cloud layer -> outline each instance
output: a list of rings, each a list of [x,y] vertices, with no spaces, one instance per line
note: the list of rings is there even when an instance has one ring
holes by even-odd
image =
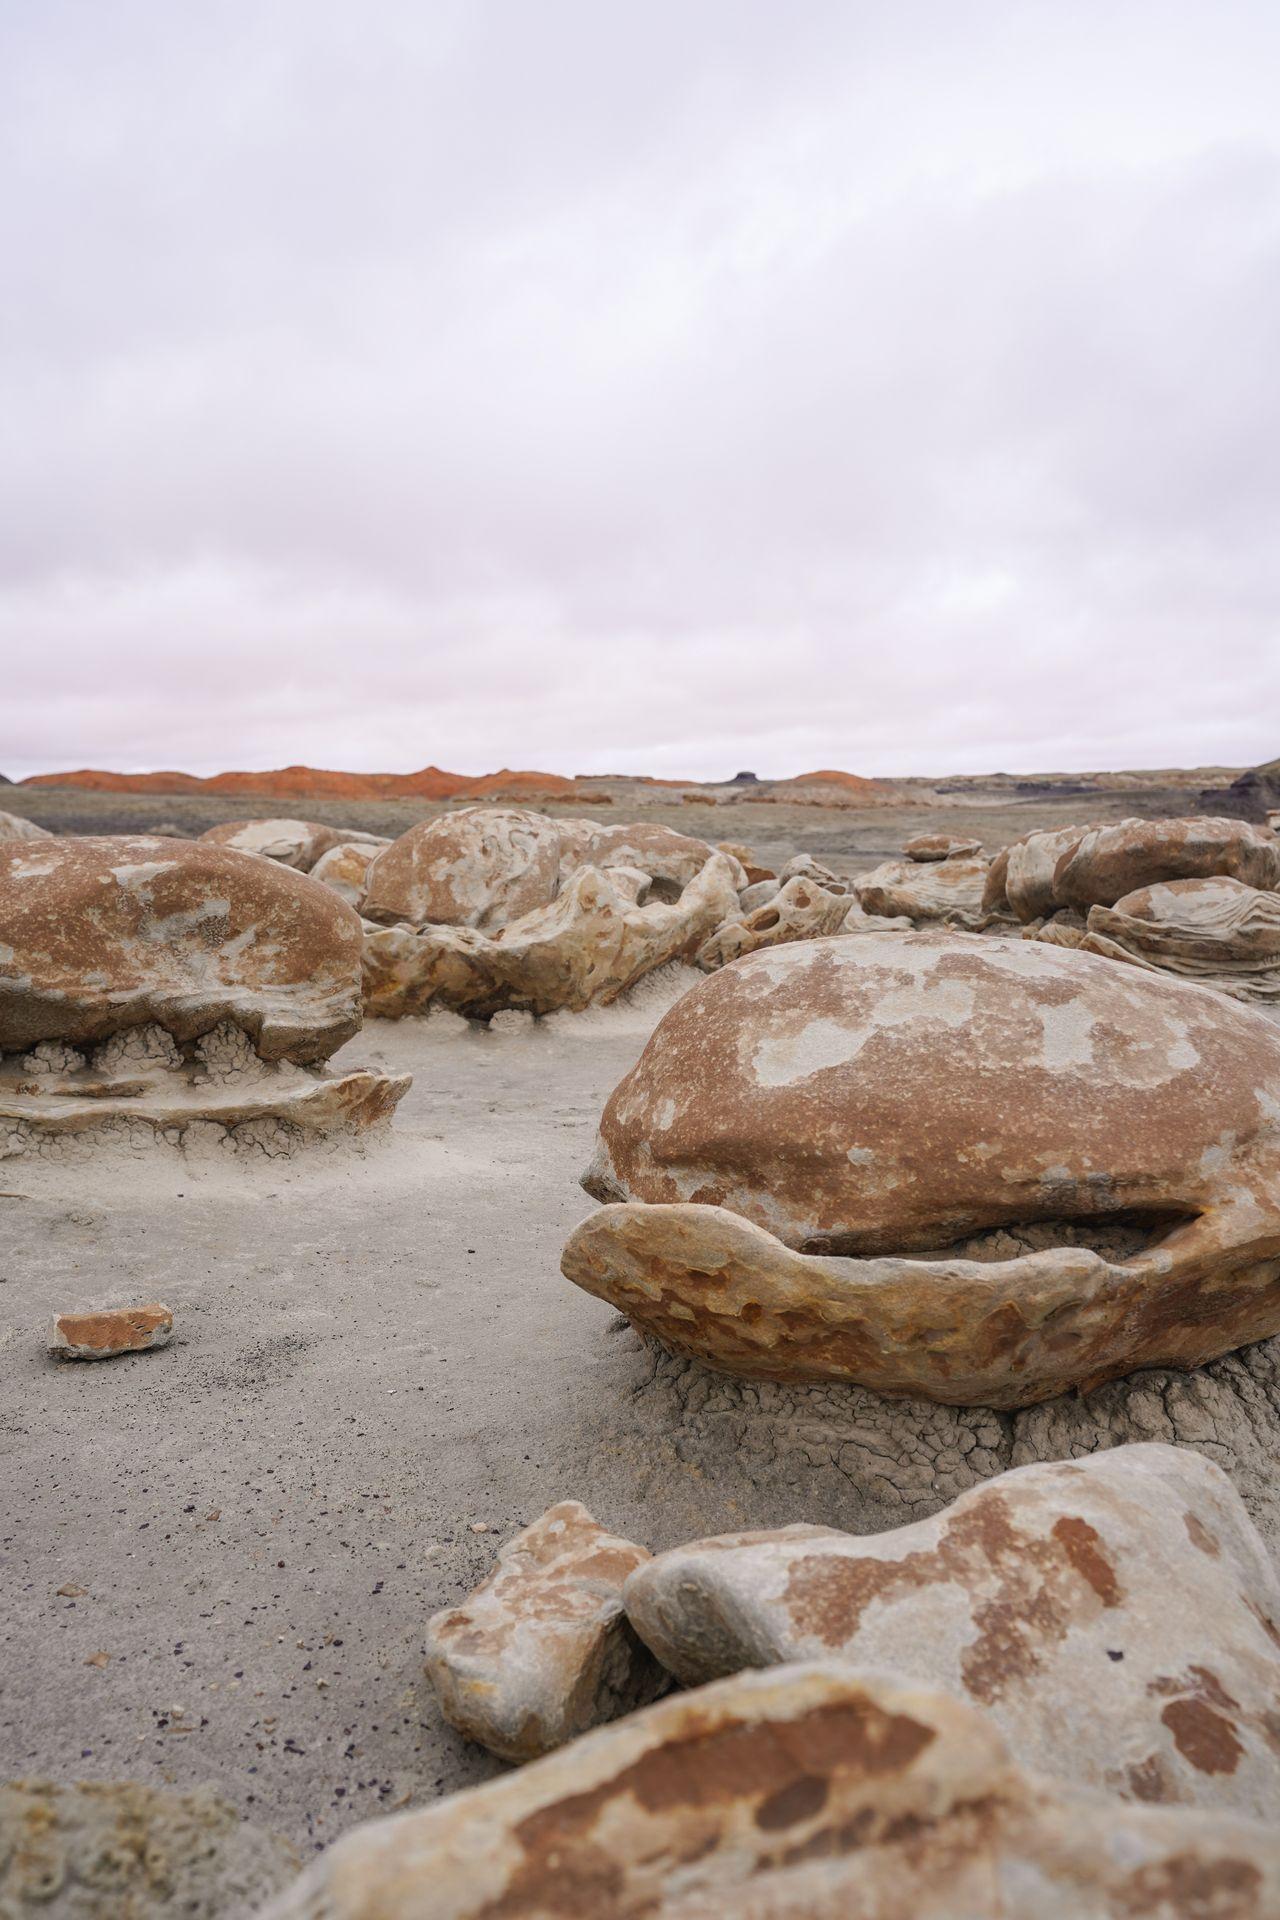
[[[535,766],[708,775],[835,765],[881,773],[1250,762],[1280,752],[1280,410],[1273,364],[1280,331],[1280,15],[1271,5],[937,0],[850,7],[842,0],[652,0],[642,9],[593,1],[223,0],[196,10],[145,0],[0,8],[0,241],[19,295],[0,305],[0,769],[12,774],[83,763],[210,770],[296,761],[364,768]]]

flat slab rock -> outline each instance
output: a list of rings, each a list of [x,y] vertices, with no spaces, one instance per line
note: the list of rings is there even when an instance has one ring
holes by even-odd
[[[461,1732],[505,1759],[523,1762],[550,1751],[572,1737],[651,1701],[669,1684],[669,1677],[637,1636],[622,1607],[623,1581],[650,1557],[644,1548],[607,1532],[578,1501],[559,1502],[503,1547],[488,1579],[457,1607],[442,1610],[427,1624],[426,1667],[445,1718]]]
[[[1197,1453],[1154,1444],[1125,1446],[1087,1461],[1027,1466],[995,1477],[931,1518],[882,1534],[859,1537],[809,1525],[695,1541],[660,1555],[630,1576],[623,1596],[631,1619],[660,1660],[687,1686],[755,1667],[838,1654],[862,1667],[889,1668],[987,1709],[1018,1760],[1028,1767],[1144,1802],[1181,1802],[1273,1818],[1280,1805],[1280,1586],[1266,1550],[1225,1473]]]
[[[954,933],[863,934],[758,952],[707,978],[672,1007],[606,1105],[585,1186],[598,1200],[623,1201],[579,1226],[564,1249],[564,1273],[674,1349],[725,1371],[778,1380],[840,1379],[959,1405],[1023,1406],[1151,1364],[1191,1366],[1280,1330],[1280,1031],[1264,1016],[1202,988],[1063,948]],[[992,1264],[955,1257],[948,1250],[972,1233],[1032,1224],[1069,1229],[1037,1251]],[[1118,1260],[1077,1241],[1074,1227],[1136,1217],[1150,1224],[1142,1245]]]
[[[66,1358],[92,1360],[109,1358],[122,1353],[145,1351],[166,1345],[173,1335],[173,1313],[166,1305],[156,1303],[142,1306],[108,1308],[82,1313],[62,1313],[54,1317],[51,1352]]]
[[[11,1920],[140,1920],[247,1920],[272,1893],[286,1886],[299,1867],[296,1853],[283,1839],[251,1823],[209,1791],[168,1792],[126,1782],[59,1785],[46,1781],[16,1781],[0,1785],[0,1913]]]
[[[1219,1812],[1126,1805],[1026,1773],[1013,1762],[990,1720],[956,1698],[834,1659],[742,1675],[659,1703],[502,1779],[459,1794],[428,1810],[368,1823],[342,1839],[263,1913],[262,1920],[674,1920],[1030,1920],[1271,1920],[1280,1908],[1280,1836],[1271,1827]]]

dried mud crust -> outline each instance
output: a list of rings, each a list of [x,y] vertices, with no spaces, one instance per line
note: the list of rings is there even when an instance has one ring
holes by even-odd
[[[614,1443],[655,1458],[654,1493],[661,1487],[664,1454],[687,1473],[716,1483],[732,1476],[756,1526],[808,1520],[866,1532],[930,1514],[973,1486],[1012,1466],[1084,1456],[1133,1441],[1161,1441],[1198,1450],[1228,1472],[1256,1524],[1275,1548],[1280,1547],[1280,1490],[1274,1466],[1280,1442],[1280,1336],[1186,1373],[1163,1368],[1139,1372],[1084,1395],[1072,1394],[1014,1413],[883,1397],[865,1388],[738,1381],[671,1353],[617,1320],[606,1337],[621,1402]]]

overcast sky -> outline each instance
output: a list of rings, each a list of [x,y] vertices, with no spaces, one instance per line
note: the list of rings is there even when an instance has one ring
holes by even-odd
[[[785,774],[828,765],[875,773],[1246,763],[1280,754],[1280,7],[1268,0],[416,0],[0,0],[0,769],[322,766]]]

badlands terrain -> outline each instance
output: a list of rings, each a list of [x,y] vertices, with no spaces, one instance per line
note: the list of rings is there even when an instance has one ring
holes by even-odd
[[[490,1572],[498,1546],[560,1501],[581,1501],[612,1532],[658,1553],[707,1536],[805,1523],[861,1536],[923,1520],[1009,1468],[1099,1455],[1126,1442],[1172,1443],[1225,1468],[1262,1536],[1280,1542],[1280,1338],[1253,1340],[1187,1371],[1157,1365],[1018,1407],[882,1396],[857,1382],[736,1378],[656,1343],[559,1269],[565,1243],[597,1207],[580,1186],[606,1105],[664,1014],[706,976],[678,960],[648,973],[613,1003],[546,1015],[500,1011],[488,1024],[440,1009],[400,1020],[369,1019],[328,1064],[412,1081],[388,1126],[280,1152],[267,1132],[231,1152],[207,1138],[172,1145],[129,1129],[51,1138],[0,1163],[0,1564],[4,1587],[0,1689],[0,1777],[212,1788],[249,1820],[287,1837],[305,1862],[357,1824],[505,1773],[502,1761],[446,1723],[424,1667],[430,1617],[462,1601]],[[854,806],[752,797],[730,787],[638,796],[627,781],[525,802],[554,820],[595,814],[609,827],[646,823],[749,850],[759,867],[780,870],[798,854],[853,880],[925,833],[980,841],[990,854],[1033,831],[1198,814],[1202,788],[1228,788],[1236,769],[1186,775],[898,783]],[[102,791],[81,785],[2,786],[0,804],[57,836],[152,835],[191,841],[214,825],[286,815],[392,838],[465,804],[416,796]],[[173,1309],[174,1337],[165,1347],[86,1366],[50,1358],[47,1328],[56,1313],[154,1301]],[[724,1664],[685,1649],[667,1662],[690,1684],[760,1662],[747,1653]],[[983,1737],[935,1706],[938,1753]],[[874,1712],[906,1714],[904,1705],[874,1682]],[[681,1695],[653,1709],[675,1727]],[[772,1659],[809,1658],[782,1638]],[[783,1690],[768,1710],[794,1711]]]

